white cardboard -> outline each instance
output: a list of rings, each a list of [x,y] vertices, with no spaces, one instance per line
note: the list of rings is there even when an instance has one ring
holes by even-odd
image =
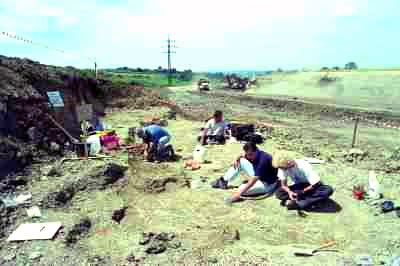
[[[41,240],[52,239],[62,225],[61,222],[49,222],[47,223],[32,223],[22,224],[11,234],[7,240],[8,241],[34,240]]]

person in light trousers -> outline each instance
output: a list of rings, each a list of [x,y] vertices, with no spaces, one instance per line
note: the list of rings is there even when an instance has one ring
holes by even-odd
[[[243,145],[244,155],[241,155],[227,171],[225,175],[214,181],[210,184],[213,188],[228,189],[228,184],[233,181],[243,172],[249,176],[250,178],[247,183],[244,183],[239,186],[239,191],[234,193],[230,201],[233,202],[237,201],[243,196],[251,196],[263,194],[273,194],[279,186],[279,183],[277,175],[278,170],[272,166],[272,156],[264,151],[259,150],[255,143],[249,142]]]

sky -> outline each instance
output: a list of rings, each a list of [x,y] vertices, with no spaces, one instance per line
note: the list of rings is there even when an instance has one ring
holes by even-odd
[[[400,67],[400,54],[397,47],[400,42],[400,0],[336,0],[332,1],[310,0],[248,0],[244,1],[232,0],[148,0],[144,1],[134,0],[84,0],[55,1],[45,0],[0,0],[0,54],[15,57],[26,57],[44,64],[85,68],[93,68],[95,61],[99,68],[136,67],[155,69],[159,66],[167,67],[166,41],[169,35],[177,48],[173,49],[177,53],[171,55],[172,66],[180,70],[189,69],[201,71],[274,70],[278,68],[289,70],[308,68],[343,66],[350,61],[355,61],[360,68],[385,68]],[[7,37],[2,32],[14,34],[33,41],[34,45]]]

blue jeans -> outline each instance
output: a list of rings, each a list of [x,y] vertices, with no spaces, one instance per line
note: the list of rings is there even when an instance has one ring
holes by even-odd
[[[168,142],[170,141],[171,137],[169,136],[165,136],[161,138],[160,138],[158,142],[157,149],[158,147],[158,152],[162,151],[165,147]]]

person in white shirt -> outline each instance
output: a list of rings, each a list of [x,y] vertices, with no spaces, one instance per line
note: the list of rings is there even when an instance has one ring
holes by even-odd
[[[224,144],[225,142],[225,130],[227,126],[223,118],[223,114],[221,110],[216,110],[214,114],[212,119],[209,120],[206,125],[203,131],[201,136],[199,138],[200,144],[204,145],[208,144],[210,141],[215,142],[220,144]]]
[[[276,197],[281,200],[281,205],[286,206],[288,210],[299,209],[305,209],[311,206],[317,202],[329,198],[333,193],[333,189],[329,186],[322,183],[320,177],[312,168],[311,164],[307,161],[299,159],[295,160],[283,153],[273,156],[272,165],[276,168],[278,168],[278,177],[281,183],[281,187],[276,192]],[[287,182],[289,177],[293,183],[289,187]]]

